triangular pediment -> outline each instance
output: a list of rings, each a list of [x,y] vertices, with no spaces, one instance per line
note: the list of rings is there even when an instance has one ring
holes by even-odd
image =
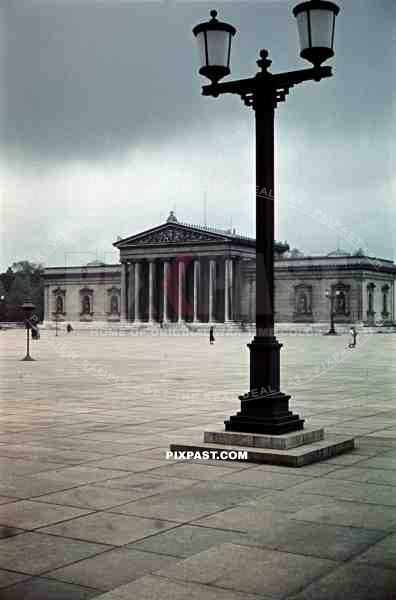
[[[113,245],[120,249],[128,246],[155,245],[186,243],[225,242],[230,240],[230,235],[214,232],[210,232],[202,228],[175,223],[166,223],[146,231],[115,242]]]

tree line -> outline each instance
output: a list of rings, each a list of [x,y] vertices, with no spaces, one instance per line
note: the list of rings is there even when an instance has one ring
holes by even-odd
[[[37,316],[40,322],[43,320],[44,312],[44,269],[41,265],[25,260],[13,263],[5,272],[0,274],[0,322],[21,322],[25,319],[21,306],[26,298],[30,298],[36,307],[34,312]]]

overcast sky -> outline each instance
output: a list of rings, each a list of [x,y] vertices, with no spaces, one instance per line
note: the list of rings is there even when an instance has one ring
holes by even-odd
[[[1,269],[20,259],[34,260],[41,254],[46,265],[79,264],[96,259],[116,260],[112,242],[163,222],[172,208],[180,221],[235,228],[240,232],[254,235],[254,114],[234,95],[216,99],[201,97],[200,86],[205,80],[197,74],[198,58],[191,27],[208,18],[210,8],[218,8],[220,17],[238,28],[232,51],[232,75],[237,78],[255,74],[259,48],[269,48],[273,72],[310,66],[300,59],[295,21],[291,13],[294,3],[282,1],[204,3],[200,2],[131,2],[127,0],[17,0],[2,0],[0,42],[1,68],[0,115],[1,134],[0,161],[2,230],[1,235]],[[352,253],[357,248],[342,237],[353,233],[358,245],[383,258],[394,258],[396,207],[395,141],[396,7],[394,0],[339,0],[341,11],[337,19],[334,77],[318,83],[308,82],[292,89],[286,103],[277,109],[276,236],[307,253],[329,252],[338,245]],[[109,212],[94,216],[112,202]],[[73,232],[64,243],[58,243],[67,232]]]

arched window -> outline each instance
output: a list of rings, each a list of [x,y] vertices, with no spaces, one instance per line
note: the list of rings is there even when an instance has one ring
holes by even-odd
[[[64,312],[64,308],[63,299],[61,295],[58,295],[56,298],[56,313],[59,314],[63,314]]]
[[[110,301],[110,313],[113,314],[117,314],[119,313],[119,309],[118,296],[116,295],[112,295]]]
[[[88,295],[84,295],[82,299],[82,314],[89,314],[91,313],[91,309],[90,298]]]

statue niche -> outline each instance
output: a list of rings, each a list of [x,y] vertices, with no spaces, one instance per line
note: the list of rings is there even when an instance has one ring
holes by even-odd
[[[112,295],[110,301],[110,315],[119,314],[119,309],[118,296],[114,295]]]
[[[81,307],[81,311],[80,315],[82,318],[82,320],[91,320],[93,313],[93,290],[86,288],[80,289]]]
[[[56,314],[63,314],[64,312],[64,307],[63,300],[62,296],[58,295],[56,298]]]
[[[312,287],[305,284],[301,284],[295,287],[294,292],[294,319],[297,321],[308,321],[312,320]]]
[[[85,315],[89,315],[91,312],[90,297],[87,295],[85,295],[82,300],[82,314]]]

